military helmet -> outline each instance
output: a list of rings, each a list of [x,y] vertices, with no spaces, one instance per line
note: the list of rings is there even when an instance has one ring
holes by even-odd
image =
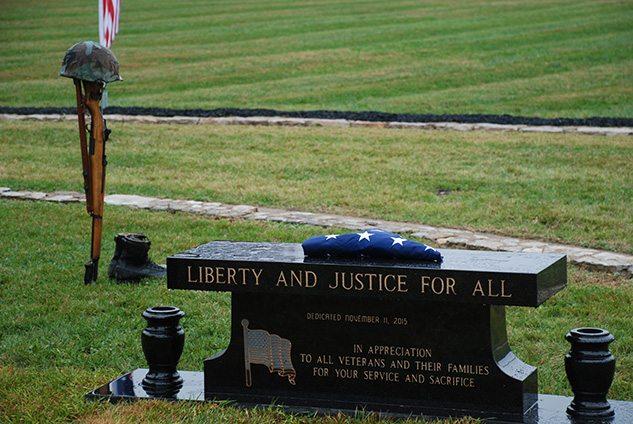
[[[59,75],[71,78],[92,82],[99,82],[106,83],[123,80],[119,74],[119,64],[114,54],[108,49],[92,41],[85,41],[73,45],[66,53],[64,57]]]

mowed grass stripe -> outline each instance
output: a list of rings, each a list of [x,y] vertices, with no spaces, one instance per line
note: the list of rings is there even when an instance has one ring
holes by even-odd
[[[292,84],[291,79],[298,78],[305,82],[305,73],[294,72],[299,65],[301,70],[309,69],[318,76],[328,71],[336,77],[340,77],[335,66],[333,66],[331,61],[319,61],[318,53],[311,52],[317,59],[301,67],[303,58],[298,57],[296,62],[288,58],[289,54],[280,53],[264,57],[260,56],[253,56],[245,58],[240,62],[242,68],[254,68],[259,62],[264,70],[260,72],[249,74],[246,78],[254,78],[258,82],[245,82],[250,85],[257,84],[263,80],[257,79],[261,74],[265,80],[280,81],[284,84]],[[213,81],[222,84],[244,84],[244,74],[237,69],[226,68],[223,62],[213,70],[221,76]],[[391,85],[381,86],[381,90],[385,92],[385,96],[392,97],[394,89],[396,96],[400,91],[410,93],[412,87],[407,86],[407,81],[397,77],[395,87]],[[374,55],[368,60],[362,61],[362,65],[366,65],[371,62],[374,67],[382,65],[385,61],[380,59],[380,55]],[[461,81],[454,79],[450,79],[450,86],[459,86]],[[384,69],[384,74],[393,73],[399,75],[398,70]],[[463,72],[464,66],[452,66],[459,72]],[[343,72],[356,72],[359,68],[353,65],[352,70],[346,70]],[[511,76],[516,73],[516,69],[511,68],[507,74]],[[490,73],[490,78],[499,78],[499,73]],[[298,77],[288,76],[290,68],[292,74],[300,74]],[[440,75],[445,74],[441,69],[434,73]],[[438,84],[444,83],[449,86],[449,82],[443,79]],[[355,90],[357,86],[348,87],[349,90]],[[340,92],[341,87],[336,85],[336,91]],[[178,85],[186,87],[186,81]],[[364,93],[360,92],[357,97],[363,97]],[[264,88],[263,92],[269,92],[269,88]],[[323,52],[327,57],[330,52]],[[365,41],[376,41],[365,38]],[[222,78],[222,74],[226,74],[226,78]],[[179,89],[172,85],[171,89]],[[282,41],[280,45],[287,46]],[[309,65],[316,62],[316,66]],[[548,72],[545,68],[542,72]],[[411,75],[412,79],[417,75]],[[251,88],[257,90],[256,86]],[[392,56],[387,56],[392,60]],[[565,59],[561,57],[559,61]],[[376,100],[372,97],[372,102]],[[229,90],[233,89],[232,85]]]
[[[519,88],[518,95],[524,95],[542,87],[532,75],[535,71],[530,61],[515,56],[515,47],[510,47],[493,58],[482,55],[468,60],[438,62],[415,73],[402,63],[402,58],[408,54],[394,50],[383,55],[339,49],[330,51],[316,51],[245,57],[237,63],[231,60],[216,61],[216,65],[207,78],[212,84],[225,85],[224,89],[211,87],[205,97],[216,99],[211,105],[218,106],[230,101],[236,90],[235,85],[249,85],[249,95],[256,97],[263,96],[264,103],[273,102],[278,104],[288,91],[271,90],[269,82],[278,83],[293,92],[306,85],[306,90],[316,90],[325,81],[328,88],[318,90],[320,108],[327,107],[327,102],[334,102],[349,92],[356,93],[355,97],[367,99],[360,108],[369,109],[376,108],[376,102],[383,108],[403,110],[421,108],[419,103],[400,106],[399,96],[415,96],[422,91],[422,97],[433,96],[438,89],[442,97],[444,90],[460,90],[493,82],[497,84],[509,80]],[[587,52],[586,48],[563,54],[558,53],[555,48],[536,50],[536,41],[533,60],[545,60],[549,64],[536,71],[548,78],[577,68],[586,73],[586,68],[567,65],[585,61]],[[616,72],[615,79],[603,65],[595,78],[583,78],[583,74],[568,77],[563,93],[551,92],[553,87],[546,85],[540,91],[549,91],[552,96],[573,92],[572,80],[587,81],[594,86],[604,78],[611,84],[621,87],[619,80],[630,78],[629,62],[625,62],[622,72]],[[181,65],[178,70],[184,78],[169,86],[169,91],[187,90],[190,85],[186,78],[199,72],[203,64],[194,62]],[[603,38],[593,39],[595,46],[589,53],[596,57],[602,55],[608,45],[613,44],[612,36],[608,35]],[[375,78],[370,71],[365,71],[365,78],[356,84],[358,69],[363,68],[378,68],[379,79]],[[530,85],[532,90],[525,91],[521,86],[521,80],[531,76]],[[617,66],[612,55],[601,58],[603,63],[611,62],[609,66]],[[473,110],[477,104],[468,103],[459,109]],[[426,86],[422,86],[420,75],[433,75],[426,80]],[[476,97],[466,96],[479,102],[483,94]],[[623,52],[618,59],[629,59]],[[484,73],[485,68],[492,68],[494,72]],[[466,67],[478,72],[463,72]],[[268,98],[271,91],[275,92],[274,98]],[[182,58],[187,52],[176,52]],[[227,97],[223,99],[222,91],[227,92]],[[188,93],[184,98],[190,99],[192,93]],[[460,107],[448,103],[447,107]],[[282,106],[293,107],[292,103]],[[157,74],[161,68],[155,67]],[[593,87],[582,88],[589,91]],[[415,53],[410,52],[411,60]]]
[[[606,116],[616,110],[622,116],[633,115],[633,99],[620,95],[611,100],[594,101],[593,78],[564,73],[608,64],[601,76],[613,93],[625,92],[633,80],[629,73],[620,70],[632,55],[633,7],[623,2],[601,3],[533,0],[514,4],[476,0],[453,3],[398,1],[388,3],[374,1],[260,2],[214,2],[192,1],[175,4],[162,0],[152,2],[141,0],[124,5],[121,17],[121,30],[113,47],[127,82],[109,87],[113,105],[191,108],[233,107],[245,108],[381,110],[400,113],[507,113],[553,117]],[[76,40],[96,38],[96,22],[90,7],[79,8],[65,0],[58,0],[42,5],[29,2],[20,10],[14,3],[5,3],[0,8],[8,17],[0,29],[0,104],[11,106],[72,106],[72,92],[57,75],[63,53]],[[577,93],[567,97],[564,109],[550,96],[533,96],[521,87],[521,81],[533,77],[532,84],[538,84],[541,76],[560,75],[578,78],[562,83]],[[472,87],[508,81],[513,95],[472,91]],[[458,103],[451,96],[451,89],[465,90]],[[543,92],[551,88],[534,86],[534,91]],[[403,101],[400,96],[410,96],[416,101]]]

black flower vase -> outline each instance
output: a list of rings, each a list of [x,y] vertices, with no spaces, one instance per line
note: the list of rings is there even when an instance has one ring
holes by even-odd
[[[614,417],[614,410],[607,400],[607,395],[614,377],[615,367],[615,359],[609,350],[608,345],[614,341],[614,336],[605,330],[597,328],[577,328],[571,330],[565,337],[571,344],[571,348],[565,357],[565,370],[575,397],[567,408],[567,413],[572,417],[596,419]]]
[[[178,308],[171,306],[159,306],[149,308],[143,312],[142,316],[147,320],[147,325],[142,334],[142,348],[149,366],[149,370],[142,382],[142,387],[150,396],[163,397],[174,397],[183,386],[183,380],[177,371],[177,365],[183,350],[185,334],[178,321],[186,314]]]

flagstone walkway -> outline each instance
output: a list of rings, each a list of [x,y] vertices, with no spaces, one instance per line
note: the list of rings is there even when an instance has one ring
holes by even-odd
[[[352,231],[379,228],[396,233],[403,233],[433,241],[436,248],[464,248],[497,251],[555,253],[567,255],[568,261],[585,267],[633,277],[633,255],[612,252],[561,244],[554,244],[533,240],[529,240],[491,234],[417,224],[306,212],[301,212],[247,205],[234,205],[212,202],[168,199],[122,194],[105,195],[105,204],[155,210],[175,211],[208,215],[223,218],[235,218],[342,228]],[[85,195],[77,192],[57,192],[51,193],[32,191],[15,191],[5,187],[0,187],[0,198],[56,202],[85,202]]]

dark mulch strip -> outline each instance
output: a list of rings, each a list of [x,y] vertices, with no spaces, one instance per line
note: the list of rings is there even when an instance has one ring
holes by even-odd
[[[355,112],[351,111],[280,111],[268,109],[243,109],[229,108],[207,109],[175,109],[128,107],[107,107],[104,112],[110,114],[133,115],[168,117],[177,116],[200,117],[282,117],[332,119],[338,119],[380,122],[427,122],[486,123],[512,125],[551,126],[623,127],[633,127],[633,118],[592,117],[588,118],[546,118],[513,116],[509,115],[453,114],[436,115],[426,114],[398,114],[370,111]],[[20,108],[0,107],[0,113],[11,114],[71,114],[76,113],[76,108],[48,108],[24,107]]]

